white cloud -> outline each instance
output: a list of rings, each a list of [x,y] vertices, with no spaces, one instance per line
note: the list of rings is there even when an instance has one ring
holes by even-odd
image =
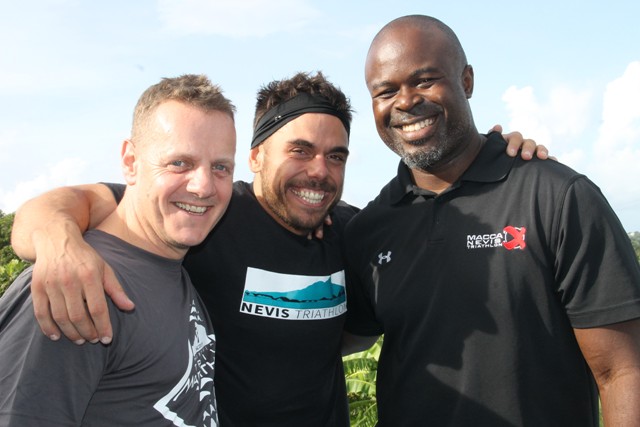
[[[593,169],[603,180],[602,188],[605,194],[610,194],[614,200],[626,205],[634,201],[636,205],[640,202],[640,169],[640,105],[638,101],[640,97],[640,61],[630,63],[622,76],[609,83],[606,87],[603,99],[602,121],[594,148],[593,158],[594,160]]]
[[[532,87],[526,87],[519,89],[514,86],[510,86],[502,97],[506,104],[510,119],[508,129],[516,129],[526,136],[535,139],[539,144],[543,144],[550,148],[551,146],[551,137],[548,124],[545,122],[542,108],[536,100]]]
[[[161,19],[169,30],[185,34],[214,34],[235,37],[264,36],[274,33],[290,31],[302,27],[320,16],[319,10],[310,5],[308,1],[294,0],[272,0],[268,1],[256,0],[235,1],[231,0],[158,0],[158,11]]]
[[[533,87],[528,86],[520,89],[511,85],[503,95],[502,99],[506,102],[506,106],[510,119],[509,128],[518,130],[525,135],[534,139],[539,143],[551,148],[556,138],[562,137],[564,141],[569,140],[583,133],[589,121],[589,107],[592,97],[589,91],[576,92],[566,87],[559,86],[549,92],[547,104],[542,104],[536,98]]]
[[[640,60],[629,64],[623,75],[607,85],[603,100],[602,123],[599,132],[597,148],[605,155],[612,150],[629,149],[633,151],[634,147],[636,151],[640,149],[639,143],[640,139],[640,105],[639,101],[640,95]]]
[[[80,176],[84,171],[86,167],[86,162],[78,158],[67,158],[52,166],[47,173],[38,176],[28,181],[18,183],[13,190],[8,190],[0,189],[0,210],[7,212],[13,212],[25,201],[45,191],[60,186],[77,184]]]
[[[510,118],[509,128],[517,130],[552,149],[551,153],[564,163],[587,175],[600,187],[614,209],[623,220],[631,218],[637,223],[637,213],[633,213],[640,203],[640,151],[640,60],[629,64],[623,75],[607,84],[603,91],[601,121],[589,111],[593,98],[592,91],[575,92],[565,87],[557,88],[549,92],[546,104],[539,102],[535,95],[533,87],[510,87],[503,96]],[[593,123],[600,123],[599,127],[589,125]]]

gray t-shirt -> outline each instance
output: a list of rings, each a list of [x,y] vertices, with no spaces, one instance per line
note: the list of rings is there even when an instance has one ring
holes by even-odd
[[[31,268],[27,269],[9,288],[0,302],[0,426],[63,426],[76,425],[99,426],[217,426],[217,413],[213,383],[215,350],[215,338],[209,318],[180,261],[163,258],[140,249],[104,232],[94,230],[86,233],[85,238],[105,259],[136,306],[135,310],[127,313],[120,311],[109,301],[109,307],[115,338],[109,346],[98,344],[77,346],[65,338],[53,343],[42,334],[34,318],[30,289]]]

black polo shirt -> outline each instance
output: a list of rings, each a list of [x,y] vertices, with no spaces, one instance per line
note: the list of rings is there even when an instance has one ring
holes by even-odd
[[[555,161],[525,161],[505,155],[505,141],[497,134],[491,134],[475,161],[452,187],[438,195],[415,187],[409,169],[401,163],[397,175],[365,209],[348,224],[345,237],[348,272],[348,309],[346,330],[359,335],[384,334],[384,344],[378,367],[378,400],[380,426],[423,425],[427,420],[433,425],[509,426],[518,425],[598,426],[596,389],[571,328],[595,327],[640,317],[640,270],[627,235],[599,189],[584,176]]]

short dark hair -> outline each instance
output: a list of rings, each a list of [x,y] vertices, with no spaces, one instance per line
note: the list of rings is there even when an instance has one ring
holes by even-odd
[[[352,108],[349,100],[343,92],[336,86],[327,80],[321,71],[319,71],[314,74],[306,72],[299,72],[290,78],[281,80],[275,80],[267,84],[260,88],[257,94],[257,98],[254,121],[254,128],[265,113],[275,106],[280,104],[293,98],[300,93],[306,93],[314,95],[319,95],[327,99],[337,111],[343,112],[351,123],[352,117]]]

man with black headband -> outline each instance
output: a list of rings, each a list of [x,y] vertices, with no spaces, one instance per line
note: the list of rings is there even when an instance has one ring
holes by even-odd
[[[229,426],[345,426],[349,424],[344,379],[340,355],[342,329],[345,315],[345,286],[341,247],[342,230],[356,209],[339,202],[342,193],[348,148],[351,108],[346,96],[319,73],[314,75],[300,73],[289,79],[271,82],[259,91],[256,108],[255,130],[249,161],[255,176],[253,184],[236,181],[232,199],[226,214],[203,244],[188,253],[184,263],[210,312],[217,339],[216,372],[216,391],[221,424]],[[58,232],[51,221],[68,224],[82,217],[82,228],[88,227],[89,205],[78,199],[71,189],[58,189],[30,202],[18,212],[14,226],[14,243],[17,254],[35,259],[31,236],[35,240],[40,268],[47,281],[72,285],[78,289],[88,283],[94,285],[102,283],[102,266],[73,237],[78,230]],[[86,306],[73,295],[48,287],[52,309],[58,320],[81,319]],[[68,321],[60,327],[71,339],[110,337],[107,317],[95,321],[100,335],[87,323],[77,322],[77,332]],[[85,186],[85,200],[91,200],[91,214],[114,208],[113,198],[104,185]],[[72,237],[64,258],[82,258],[80,265],[89,266],[93,276],[75,280],[84,268],[54,261],[58,241],[68,240],[68,232]],[[60,333],[52,324],[46,299],[42,299],[44,318],[41,322],[44,332],[50,335]],[[130,307],[121,293],[113,291],[115,283],[106,278],[107,291],[122,308]],[[104,298],[102,287],[89,286],[82,291],[90,302]],[[310,237],[330,212],[332,225],[324,228],[323,240]],[[65,297],[74,313],[55,314]],[[45,238],[36,225],[44,222],[41,214],[47,219],[49,232]],[[55,270],[64,273],[57,277],[48,272],[48,262],[56,263]],[[51,205],[60,207],[52,212]]]
[[[254,127],[254,133],[252,141],[251,148],[254,148],[259,145],[287,123],[305,113],[319,113],[332,115],[339,118],[349,135],[351,117],[349,112],[337,110],[327,99],[321,96],[307,93],[300,93],[294,97],[277,105],[265,112],[263,116],[258,120]]]

